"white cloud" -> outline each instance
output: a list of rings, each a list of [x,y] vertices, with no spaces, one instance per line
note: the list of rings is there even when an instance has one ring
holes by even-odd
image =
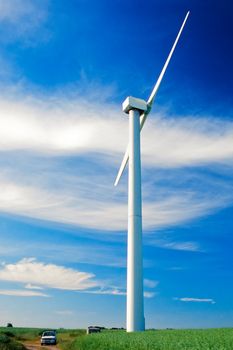
[[[80,96],[76,96],[76,100],[67,101],[61,96],[37,99],[20,96],[21,100],[16,98],[0,100],[0,124],[1,150],[20,150],[24,149],[33,150],[44,153],[67,154],[74,154],[97,152],[120,158],[125,149],[127,142],[127,119],[122,116],[119,107],[105,103],[91,102]],[[196,118],[191,116],[173,118],[159,114],[155,114],[150,117],[142,134],[143,154],[143,163],[148,166],[171,167],[177,167],[224,162],[232,164],[233,152],[233,122],[209,117]]]
[[[3,40],[9,41],[21,38],[26,39],[30,39],[35,38],[35,33],[45,22],[47,18],[48,14],[48,0],[11,0],[7,1],[3,0],[0,0],[0,29],[5,35],[0,39]],[[39,36],[43,37],[42,31]],[[35,39],[38,41],[38,38]]]
[[[144,279],[144,286],[150,288],[155,288],[158,284],[160,282],[148,279]]]
[[[202,217],[220,208],[223,208],[231,203],[232,201],[231,195],[223,194],[218,196],[208,193],[206,196],[203,192],[203,196],[198,195],[194,192],[190,193],[180,191],[180,193],[173,196],[169,196],[163,200],[156,202],[149,203],[145,203],[143,207],[143,213],[145,225],[143,226],[147,229],[159,228],[172,226],[183,223],[196,218]]]
[[[43,288],[39,286],[33,285],[30,283],[26,284],[25,287],[27,289],[38,290],[42,290]]]
[[[47,264],[37,261],[33,258],[25,258],[14,264],[5,264],[0,270],[0,280],[5,281],[34,284],[44,287],[60,289],[65,290],[84,290],[90,288],[96,287],[98,284],[94,280],[94,275],[90,273],[82,272],[69,268],[52,264]],[[30,293],[38,293],[31,291],[24,291]]]
[[[216,163],[228,163],[232,164],[233,150],[233,144],[232,140],[233,132],[233,125],[232,121],[205,116],[199,117],[190,116],[170,118],[169,116],[162,116],[157,114],[155,119],[150,120],[145,131],[145,137],[142,138],[143,146],[143,158],[145,163],[153,164],[162,167],[178,167]]]
[[[0,290],[0,295],[12,296],[23,297],[48,297],[50,296],[44,293],[34,291],[22,290]]]
[[[18,184],[2,178],[0,185],[0,190],[1,194],[0,203],[0,210],[3,212],[20,215],[31,218],[44,220],[102,230],[125,230],[127,226],[127,203],[118,202],[113,196],[115,190],[110,191],[111,184],[101,186],[97,186],[95,191],[91,191],[93,177],[90,178],[90,183],[86,182],[83,189],[75,187],[72,194],[67,187],[67,192],[63,189],[39,188],[39,183],[35,182],[34,186]],[[192,219],[204,216],[218,209],[229,205],[232,201],[231,192],[215,195],[211,193],[199,195],[195,193],[179,191],[181,193],[153,202],[145,202],[143,208],[144,229],[153,229],[177,225]],[[109,192],[112,193],[112,197],[107,196]],[[102,196],[97,195],[100,190]],[[172,248],[172,242],[169,247]],[[191,248],[190,241],[189,248]]]
[[[122,117],[119,108],[104,101],[92,102],[81,96],[67,100],[61,95],[37,98],[15,93],[13,97],[0,100],[0,149],[6,156],[6,162],[2,160],[0,186],[1,195],[0,204],[0,211],[30,218],[80,226],[100,230],[125,230],[127,226],[127,187],[123,179],[124,186],[113,188],[114,178],[127,142],[127,119]],[[152,169],[155,179],[160,167],[172,169],[194,165],[218,163],[231,165],[233,157],[233,123],[205,117],[198,121],[194,117],[180,118],[172,118],[152,114],[142,135],[144,169]],[[178,175],[184,180],[182,187],[172,188],[177,180],[175,176],[170,177],[170,186],[146,180],[144,184],[145,191],[143,207],[144,229],[149,230],[177,225],[212,213],[231,204],[233,200],[231,184],[223,181],[200,181],[204,176],[195,173],[196,185],[191,187],[189,179],[183,179],[184,172]],[[192,241],[178,244],[171,242],[166,247],[172,249],[199,250]],[[70,155],[75,156],[75,165],[67,169],[64,159]],[[152,122],[154,116],[157,123]],[[11,157],[7,156],[10,151]]]
[[[66,102],[60,101],[56,98],[51,101],[43,101],[31,99],[22,102],[9,100],[0,101],[0,135],[2,138],[0,145],[0,150],[33,150],[39,152],[53,154],[70,154],[74,153],[78,154],[88,152],[102,152],[109,154],[119,151],[119,143],[119,138],[113,137],[114,133],[118,134],[123,140],[123,134],[127,135],[127,129],[122,134],[121,126],[122,128],[121,118],[115,118],[117,113],[111,112],[111,117],[106,107],[101,108],[101,105],[88,106],[88,102],[81,100]],[[120,148],[123,151],[123,144]]]
[[[2,189],[2,195],[0,201],[0,211],[26,216],[32,218],[53,221],[59,223],[70,224],[99,229],[120,229],[125,228],[126,222],[126,217],[122,213],[126,212],[126,206],[112,202],[99,201],[95,198],[85,198],[84,195],[75,197],[74,194],[56,193],[56,191],[49,191],[27,186],[19,186],[16,184],[3,181],[0,184],[0,189]],[[107,216],[109,219],[106,221]]]
[[[85,293],[92,294],[109,295],[125,296],[126,294],[126,292],[122,290],[115,288],[110,288],[106,289],[100,288],[102,289],[88,291],[84,291]]]
[[[206,303],[214,304],[216,303],[213,299],[205,298],[189,298],[186,297],[182,298],[174,298],[172,299],[184,302],[191,302]]]
[[[152,298],[157,294],[155,292],[151,292],[150,290],[150,292],[146,291],[144,293],[144,297],[147,298]]]
[[[7,20],[11,22],[16,22],[23,17],[31,15],[34,11],[32,10],[35,8],[35,4],[39,2],[35,0],[34,1],[28,0],[9,0],[11,1],[0,0],[0,20]]]
[[[150,239],[150,244],[152,245],[166,249],[176,250],[187,251],[198,252],[202,251],[199,244],[197,242],[187,241],[185,242],[171,241],[163,239]]]
[[[116,288],[110,288],[106,289],[102,288],[101,289],[88,291],[80,291],[82,292],[90,294],[110,295],[121,296],[126,296],[126,292],[127,291]],[[153,298],[156,294],[155,292],[145,291],[144,292],[144,297],[147,298]]]

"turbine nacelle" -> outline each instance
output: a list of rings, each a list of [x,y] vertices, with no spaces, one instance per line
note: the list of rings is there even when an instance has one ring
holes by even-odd
[[[142,99],[131,97],[133,96],[130,96],[126,98],[122,105],[122,108],[124,112],[128,114],[130,110],[132,110],[134,109],[139,111],[140,113],[141,114],[147,111],[148,108],[147,103],[147,102]]]

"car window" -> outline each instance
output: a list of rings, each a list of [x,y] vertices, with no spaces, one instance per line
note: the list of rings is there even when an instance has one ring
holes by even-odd
[[[44,336],[55,336],[55,332],[51,331],[46,331],[48,332],[44,332],[43,335]]]

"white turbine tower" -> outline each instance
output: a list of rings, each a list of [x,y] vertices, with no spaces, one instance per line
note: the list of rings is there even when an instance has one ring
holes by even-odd
[[[128,192],[128,241],[127,264],[127,332],[140,331],[145,330],[144,308],[143,295],[143,265],[142,242],[142,211],[141,188],[141,174],[140,139],[140,132],[151,109],[156,95],[166,70],[176,46],[189,15],[188,11],[179,32],[157,81],[147,102],[143,100],[131,97],[127,97],[123,104],[123,111],[129,114],[129,143],[123,159],[114,185],[117,185],[129,159]]]

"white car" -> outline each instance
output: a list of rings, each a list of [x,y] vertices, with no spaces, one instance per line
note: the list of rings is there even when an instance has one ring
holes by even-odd
[[[47,330],[49,331],[44,331],[41,337],[41,343],[42,347],[44,345],[56,345],[57,341],[56,334],[56,332],[51,330]]]

